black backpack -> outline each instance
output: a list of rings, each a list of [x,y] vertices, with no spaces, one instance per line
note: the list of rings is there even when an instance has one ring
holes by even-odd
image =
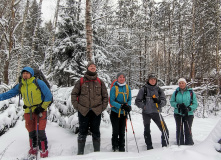
[[[35,80],[33,82],[41,92],[42,95],[41,87],[40,89],[39,85],[39,83],[38,85],[37,79],[39,79],[45,82],[45,83],[49,89],[51,88],[49,83],[45,77],[41,70],[37,69],[32,69],[34,70],[34,74]],[[19,79],[19,107],[20,105],[20,100],[22,96],[21,91],[22,84],[21,79],[22,81],[22,77],[20,74]],[[53,103],[53,97],[52,95],[52,100],[48,107]]]
[[[146,103],[147,89],[146,85],[144,85],[143,88],[144,88],[143,101],[145,103]],[[160,98],[160,96],[162,91],[161,90],[159,86],[158,89],[158,94]]]

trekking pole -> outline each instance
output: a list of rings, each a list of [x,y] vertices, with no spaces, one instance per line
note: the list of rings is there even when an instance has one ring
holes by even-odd
[[[39,145],[38,140],[39,142],[38,138],[39,126],[39,117],[42,117],[42,113],[39,113],[37,116],[37,128],[36,132],[37,140],[37,146],[36,159],[37,160],[38,153],[39,149]]]
[[[159,114],[160,119],[162,128],[163,129],[163,133],[168,147],[169,144],[169,138],[167,134],[165,126],[163,120],[162,115],[160,113],[159,108],[157,103],[155,103],[157,108],[157,110]],[[153,94],[153,98],[156,98],[155,94],[154,96]]]
[[[127,133],[127,114],[126,116],[126,150],[128,153],[128,146]]]
[[[181,137],[182,125],[183,124],[182,120],[182,116],[181,115],[181,119],[180,122],[181,120],[180,125],[180,130],[179,137],[178,146],[180,146]]]
[[[133,127],[130,113],[128,111],[129,118],[131,123],[132,129],[134,136],[134,137],[136,144],[138,152],[139,154],[139,149],[137,143],[134,130]]]

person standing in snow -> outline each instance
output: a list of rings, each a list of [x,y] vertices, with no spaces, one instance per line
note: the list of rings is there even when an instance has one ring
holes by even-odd
[[[180,78],[178,81],[178,84],[179,86],[173,94],[170,101],[171,106],[174,107],[174,116],[176,123],[176,136],[177,144],[180,145],[193,145],[194,143],[192,137],[192,126],[194,115],[193,111],[196,110],[196,109],[198,105],[196,97],[196,95],[192,90],[192,89],[187,87],[187,83],[185,79],[184,78]],[[183,127],[184,125],[184,129],[183,131]],[[185,136],[185,141],[184,139]]]
[[[142,113],[144,126],[144,136],[145,142],[147,146],[147,150],[153,149],[151,136],[150,131],[151,133],[150,127],[151,119],[154,121],[162,133],[161,139],[162,147],[166,147],[169,143],[169,132],[165,123],[162,116],[160,114],[162,107],[164,107],[166,103],[166,99],[165,95],[163,91],[157,84],[157,77],[155,73],[152,73],[148,75],[148,77],[147,84],[139,90],[138,94],[135,100],[135,104],[140,108],[142,109]],[[154,95],[156,96],[154,99]]]
[[[125,131],[127,115],[131,110],[131,99],[132,101],[131,95],[131,91],[130,87],[126,84],[126,77],[124,73],[118,73],[117,76],[117,80],[118,81],[114,82],[113,86],[110,91],[110,97],[111,111],[110,118],[112,125],[112,150],[115,152],[118,148],[120,152],[125,152]],[[116,97],[116,92],[118,92],[117,95]]]
[[[78,81],[77,82],[74,87],[71,94],[71,100],[74,107],[78,112],[79,125],[78,144],[78,155],[83,155],[84,153],[84,149],[89,127],[90,127],[90,131],[92,132],[92,137],[94,149],[95,153],[96,152],[100,151],[100,130],[101,114],[106,108],[108,104],[108,95],[106,87],[103,81],[98,78],[96,70],[96,66],[93,62],[89,62],[87,66],[87,70],[84,76]]]
[[[24,112],[25,126],[29,133],[29,135],[30,149],[28,153],[31,155],[36,155],[37,153],[37,145],[39,145],[40,153],[41,158],[48,157],[48,144],[46,135],[45,131],[47,119],[47,108],[51,102],[52,100],[52,95],[49,88],[47,86],[44,81],[37,79],[38,86],[34,83],[35,79],[34,74],[34,70],[30,67],[24,67],[21,72],[22,81],[21,79],[21,81],[22,85],[20,89],[20,84],[18,84],[6,93],[0,94],[0,101],[4,100],[9,99],[21,93],[24,103],[24,107],[22,107],[26,110]],[[39,117],[38,143],[37,140],[37,136],[36,132],[37,120]],[[40,89],[37,89],[39,85]]]

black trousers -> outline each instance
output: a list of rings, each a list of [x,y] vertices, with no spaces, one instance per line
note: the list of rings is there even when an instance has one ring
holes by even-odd
[[[177,144],[180,145],[193,145],[194,143],[192,137],[192,125],[194,117],[193,115],[186,116],[182,116],[178,114],[174,114],[174,116],[176,123],[176,136]]]
[[[113,111],[111,111],[110,118],[112,125],[112,145],[113,149],[115,149],[119,147],[119,151],[123,151],[125,150],[124,146],[125,148],[125,135],[126,119],[126,115],[125,117],[122,113],[119,118],[117,113]]]
[[[142,116],[143,114],[144,130],[144,134],[145,142],[147,146],[147,148],[153,147],[152,146],[152,142],[150,126],[151,120],[152,119],[158,127],[161,132],[162,132],[161,139],[162,147],[167,146],[168,143],[169,145],[169,139],[166,139],[168,138],[169,138],[169,132],[167,128],[166,123],[164,121],[163,117],[161,117],[162,119],[162,123],[161,122],[160,117],[159,113],[145,114],[143,112]],[[165,132],[167,137],[167,138],[166,138],[165,137],[162,125],[162,124],[163,122],[163,124],[165,128]]]
[[[92,132],[92,136],[94,140],[100,140],[100,126],[101,118],[101,114],[97,116],[91,109],[86,116],[84,116],[79,112],[78,111],[79,125],[79,129],[78,140],[85,141],[87,136],[89,127],[90,127],[90,131]]]

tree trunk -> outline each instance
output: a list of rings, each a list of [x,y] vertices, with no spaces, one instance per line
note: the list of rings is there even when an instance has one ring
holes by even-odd
[[[220,73],[220,66],[219,64],[220,60],[219,51],[219,47],[220,41],[219,43],[220,29],[221,31],[219,17],[220,17],[219,6],[220,8],[219,1],[220,0],[217,0],[216,11],[217,12],[216,15],[216,24],[217,30],[216,28],[217,33],[216,36],[217,34],[216,40],[217,38],[216,45],[216,72],[217,84],[218,88],[217,89],[217,93],[221,92],[220,91],[220,76],[219,71]]]
[[[18,54],[18,63],[17,72],[17,76],[15,77],[18,77],[19,77],[21,68],[22,63],[21,65],[21,58],[24,53],[24,35],[26,27],[26,20],[28,12],[29,6],[29,0],[27,0],[24,14],[23,15],[22,31],[21,34],[22,34],[21,37],[21,50]],[[17,82],[18,82],[18,78],[17,78]]]
[[[9,24],[9,40],[8,44],[9,48],[7,58],[6,56],[6,60],[4,66],[4,83],[7,84],[9,83],[8,75],[9,63],[9,62],[11,55],[13,47],[13,37],[14,29],[15,21],[14,23],[15,17],[14,4],[14,0],[12,0],[11,3],[11,24]]]
[[[52,56],[53,58],[52,51],[54,46],[55,38],[55,32],[57,27],[58,15],[60,0],[57,0],[57,4],[55,13],[54,18],[53,26],[52,26],[53,28],[50,35],[51,35],[51,38],[49,39],[50,43],[49,41],[50,47],[49,54],[50,58],[48,74],[52,73],[51,72],[52,66]],[[45,58],[46,60],[46,57]]]
[[[81,4],[81,0],[79,0],[78,5],[78,10],[77,17],[77,21],[79,21],[80,14],[81,10],[80,8]]]
[[[87,60],[90,61],[91,61],[93,57],[92,54],[92,31],[91,16],[91,0],[86,0],[86,19],[85,17],[86,21],[85,20],[86,24],[86,36],[87,46],[86,45],[87,52],[86,50],[87,56]]]
[[[191,85],[192,89],[195,85],[194,86],[195,76],[195,0],[193,0],[192,9],[192,46],[191,61],[191,76],[190,74],[192,84]]]
[[[37,33],[40,26],[41,13],[42,1],[44,0],[40,0],[38,7],[37,20],[34,30],[32,41],[31,55],[31,59],[30,62],[32,62],[28,65],[33,66],[34,66],[35,61],[34,59],[35,49],[36,43]]]

